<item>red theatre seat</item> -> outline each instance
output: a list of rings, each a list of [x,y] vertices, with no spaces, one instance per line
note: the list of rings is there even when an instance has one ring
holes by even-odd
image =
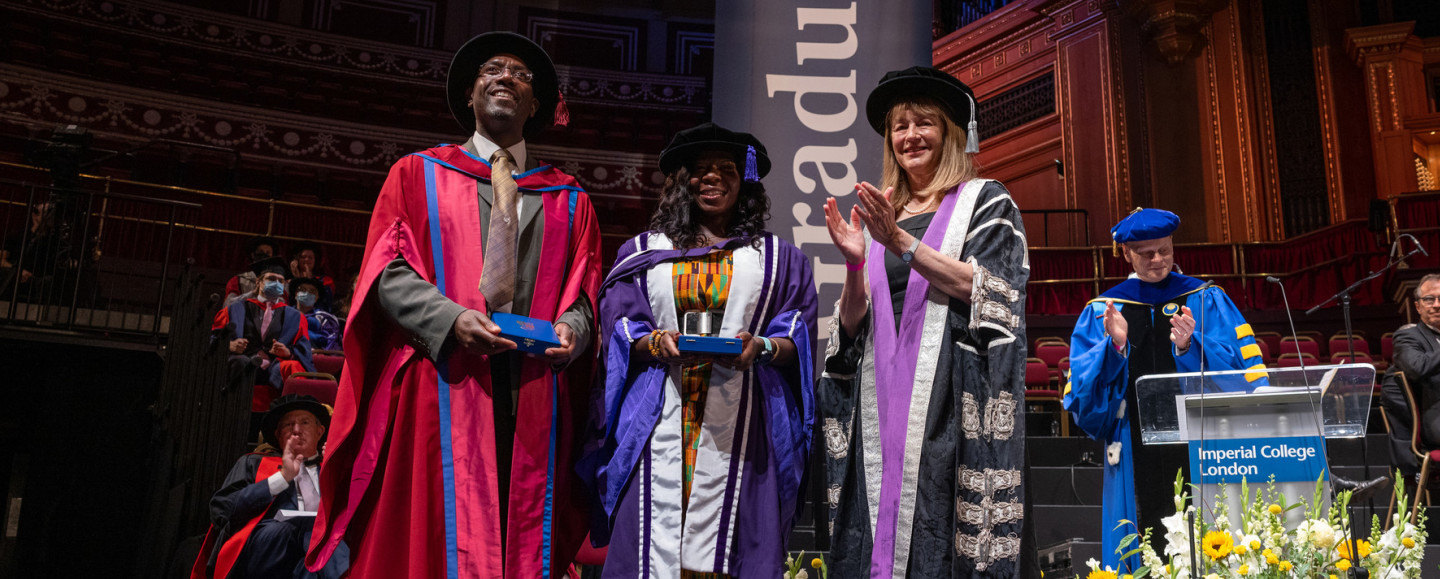
[[[325,373],[300,372],[292,375],[285,381],[282,395],[296,394],[313,396],[322,403],[333,406],[337,395],[338,383],[333,375]]]
[[[1318,342],[1307,336],[1301,336],[1297,338],[1288,337],[1282,338],[1280,351],[1281,355],[1298,353],[1303,354],[1307,354],[1314,358],[1318,359],[1321,357],[1321,353]]]
[[[1257,332],[1255,334],[1256,341],[1261,343],[1268,353],[1267,363],[1273,360],[1273,357],[1278,355],[1281,351],[1280,344],[1282,337],[1280,333],[1271,331]]]
[[[1043,361],[1049,369],[1051,380],[1055,382],[1061,381],[1062,377],[1059,367],[1060,360],[1068,357],[1070,352],[1069,344],[1058,342],[1047,342],[1037,345],[1036,357]]]
[[[317,372],[329,374],[337,378],[341,375],[345,360],[342,352],[330,350],[314,350],[313,360],[315,368]]]
[[[1037,358],[1027,358],[1026,362],[1025,385],[1027,389],[1047,389],[1050,385],[1050,370],[1048,365],[1043,361]]]
[[[1328,343],[1328,348],[1332,355],[1339,354],[1348,354],[1350,351],[1350,340],[1342,333],[1337,333],[1329,338]],[[1371,354],[1368,342],[1362,334],[1355,333],[1353,344],[1356,353]]]
[[[1319,365],[1318,358],[1309,354],[1295,354],[1294,352],[1281,354],[1277,359],[1276,366],[1284,368],[1291,367],[1298,367],[1302,365],[1302,358],[1304,366]]]
[[[1351,363],[1349,352],[1336,352],[1331,355],[1330,362],[1333,364],[1342,364]],[[1375,362],[1367,353],[1356,351],[1353,362],[1357,363],[1374,364]]]

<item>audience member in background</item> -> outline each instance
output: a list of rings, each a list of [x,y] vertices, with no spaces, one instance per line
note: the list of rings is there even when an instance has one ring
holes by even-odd
[[[1427,448],[1440,448],[1440,274],[1432,273],[1422,277],[1413,294],[1413,299],[1420,323],[1406,325],[1394,333],[1393,363],[1396,370],[1405,375],[1419,408],[1423,440]]]
[[[254,272],[248,270],[234,276],[227,282],[224,306],[228,306],[255,294],[257,286],[257,282]],[[273,238],[258,235],[247,242],[247,254],[252,264],[275,256],[279,246],[277,241]]]
[[[319,245],[312,242],[300,242],[292,247],[290,267],[292,275],[296,278],[313,278],[322,283],[319,288],[318,301],[322,310],[332,311],[335,295],[334,281],[329,276],[322,273],[322,255]]]
[[[15,295],[19,300],[34,303],[58,303],[62,298],[68,303],[69,296],[64,291],[75,278],[79,263],[70,253],[71,244],[60,225],[62,220],[57,219],[58,205],[47,198],[32,205],[25,227],[6,236],[0,248],[0,295]]]
[[[212,326],[212,341],[224,341],[229,351],[229,369],[226,388],[248,388],[256,384],[268,384],[270,388],[257,393],[252,405],[252,411],[262,412],[282,390],[284,378],[296,372],[314,372],[308,328],[303,314],[297,309],[287,306],[283,298],[289,273],[283,258],[273,257],[255,263],[252,270],[260,284],[255,293],[220,310]]]
[[[353,267],[347,270],[343,278],[345,282],[343,296],[335,300],[333,312],[343,325],[348,321],[349,314],[351,310],[352,300],[358,286],[359,274],[359,267]]]
[[[295,307],[305,316],[312,348],[322,350],[341,350],[341,323],[338,318],[320,307],[318,300],[324,286],[319,279],[298,277],[290,282],[290,293],[295,302]]]
[[[210,504],[211,527],[192,569],[192,578],[328,578],[341,576],[348,566],[348,550],[342,546],[326,566],[317,573],[309,573],[302,564],[319,501],[318,471],[321,463],[323,443],[330,420],[330,410],[311,396],[289,395],[275,400],[264,418],[262,429],[266,444],[237,460],[221,487],[212,497]],[[292,516],[289,510],[313,515]]]

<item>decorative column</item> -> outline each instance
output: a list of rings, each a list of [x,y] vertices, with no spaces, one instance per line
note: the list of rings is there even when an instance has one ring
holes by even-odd
[[[1131,175],[1130,131],[1122,69],[1121,42],[1114,2],[1088,1],[1056,2],[1042,9],[1052,22],[1051,36],[1056,48],[1056,107],[1061,123],[1065,174],[1064,187],[1069,207],[1085,208],[1089,214],[1093,240],[1100,244],[1109,239],[1109,226],[1130,211],[1133,201]]]
[[[1387,199],[1419,188],[1414,162],[1413,138],[1406,126],[1406,119],[1426,114],[1426,90],[1424,86],[1423,43],[1413,34],[1414,22],[1403,22],[1349,29],[1346,33],[1347,51],[1363,71],[1376,177],[1377,197]]]
[[[1184,147],[1167,146],[1173,163],[1184,160],[1175,158],[1176,152],[1193,150],[1198,156],[1198,165],[1177,166],[1183,176],[1194,170],[1202,183],[1203,204],[1191,201],[1189,211],[1204,214],[1204,241],[1225,243],[1270,240],[1280,236],[1278,188],[1274,184],[1274,141],[1269,130],[1269,97],[1262,88],[1265,77],[1263,42],[1254,47],[1255,27],[1259,25],[1245,0],[1129,0],[1121,3],[1123,10],[1132,17],[1173,71],[1193,84],[1194,111],[1171,102],[1148,102],[1159,111],[1174,111],[1173,121],[1194,123],[1195,131],[1168,131],[1199,141]],[[1155,167],[1157,199],[1163,199],[1167,167]]]

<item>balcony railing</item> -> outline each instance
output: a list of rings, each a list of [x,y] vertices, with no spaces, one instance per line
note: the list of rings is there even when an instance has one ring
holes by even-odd
[[[201,207],[198,203],[151,198],[93,189],[64,189],[5,179],[0,181],[0,280],[0,325],[56,330],[157,337],[169,331],[167,312],[174,295],[166,295],[173,288],[193,244],[193,235],[179,223],[192,219]]]

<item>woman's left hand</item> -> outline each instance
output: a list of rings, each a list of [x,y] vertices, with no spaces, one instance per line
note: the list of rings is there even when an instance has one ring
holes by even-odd
[[[725,367],[740,371],[748,370],[753,364],[763,347],[761,342],[748,332],[741,332],[735,337],[742,341],[742,351],[739,355],[732,357],[717,357],[713,362]]]
[[[856,206],[859,210],[860,216],[870,234],[871,238],[887,248],[893,248],[899,237],[904,233],[897,225],[895,211],[890,202],[890,198],[893,193],[893,188],[887,188],[883,193],[877,188],[867,182],[862,182],[857,185],[856,189],[859,196],[859,202]]]

